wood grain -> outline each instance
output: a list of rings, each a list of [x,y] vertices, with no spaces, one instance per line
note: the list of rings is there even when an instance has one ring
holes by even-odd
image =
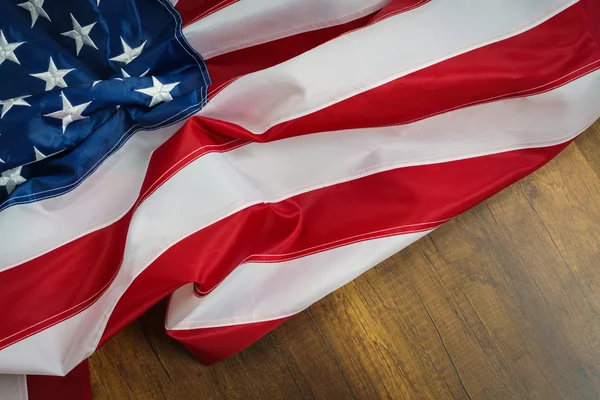
[[[242,353],[208,368],[200,364],[163,332],[164,304],[159,304],[96,352],[90,359],[94,399],[526,399],[600,399],[600,121],[548,165],[481,204],[386,261],[287,322]]]

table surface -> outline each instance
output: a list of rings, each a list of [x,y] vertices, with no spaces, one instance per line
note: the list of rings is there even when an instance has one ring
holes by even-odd
[[[159,304],[97,351],[90,360],[94,400],[111,399],[370,399],[600,399],[600,120],[549,164],[447,224],[298,315],[243,352],[210,367],[203,366],[164,333],[164,304]]]

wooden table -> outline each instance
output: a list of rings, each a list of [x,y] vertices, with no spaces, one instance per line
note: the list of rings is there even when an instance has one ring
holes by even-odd
[[[545,167],[449,223],[295,317],[245,351],[211,367],[201,365],[163,332],[164,304],[160,304],[101,348],[91,359],[94,400],[111,399],[329,399],[565,399],[600,399],[600,121]]]

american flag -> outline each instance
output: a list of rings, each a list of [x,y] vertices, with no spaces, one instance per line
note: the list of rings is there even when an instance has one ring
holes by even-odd
[[[0,301],[0,399],[90,399],[85,359],[107,340],[161,299],[170,298],[165,324],[168,334],[183,343],[200,361],[209,364],[242,350],[279,324],[454,217],[548,162],[600,116],[600,3],[596,0],[179,0],[5,0],[0,3]]]

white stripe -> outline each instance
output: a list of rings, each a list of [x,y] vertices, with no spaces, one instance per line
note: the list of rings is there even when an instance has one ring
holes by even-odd
[[[109,290],[93,305],[78,315],[0,351],[0,372],[58,374],[67,372],[94,351],[110,314],[117,301],[137,275],[172,245],[200,229],[252,204],[277,201],[293,195],[378,172],[404,166],[441,162],[524,148],[547,146],[564,142],[582,131],[598,117],[597,105],[600,101],[600,70],[561,87],[540,95],[485,104],[455,111],[403,126],[326,133],[300,137],[264,144],[252,144],[230,152],[205,155],[189,165],[168,181],[146,200],[137,211],[130,228],[123,264]]]
[[[12,206],[0,212],[0,243],[2,243],[0,257],[0,272],[50,251],[62,245],[108,225],[121,218],[131,207],[138,197],[152,152],[163,143],[182,126],[181,122],[155,131],[138,132],[114,154],[108,158],[103,164],[77,187],[64,195],[35,202]]]
[[[228,6],[184,28],[183,33],[194,49],[206,59],[229,52],[305,32],[342,24],[362,17],[372,13],[385,6],[391,0],[279,0],[275,1],[255,0],[243,0]]]
[[[276,66],[241,77],[216,95],[199,114],[204,116],[237,124],[254,133],[261,134],[279,123],[303,116],[436,63],[480,47],[515,35],[538,25],[578,1],[575,0],[463,0],[443,1],[430,2],[407,13],[399,14],[362,29],[341,36],[318,47]]]
[[[166,328],[170,330],[192,329],[233,325],[279,319],[296,314],[330,293],[356,278],[370,268],[429,233],[430,231],[407,234],[365,241],[326,251],[290,261],[274,263],[253,263],[243,264],[232,272],[214,291],[200,299],[193,294],[193,284],[187,285],[177,290],[172,296],[167,314]]]
[[[27,400],[28,396],[26,380],[26,375],[0,375],[0,398],[3,400]]]

